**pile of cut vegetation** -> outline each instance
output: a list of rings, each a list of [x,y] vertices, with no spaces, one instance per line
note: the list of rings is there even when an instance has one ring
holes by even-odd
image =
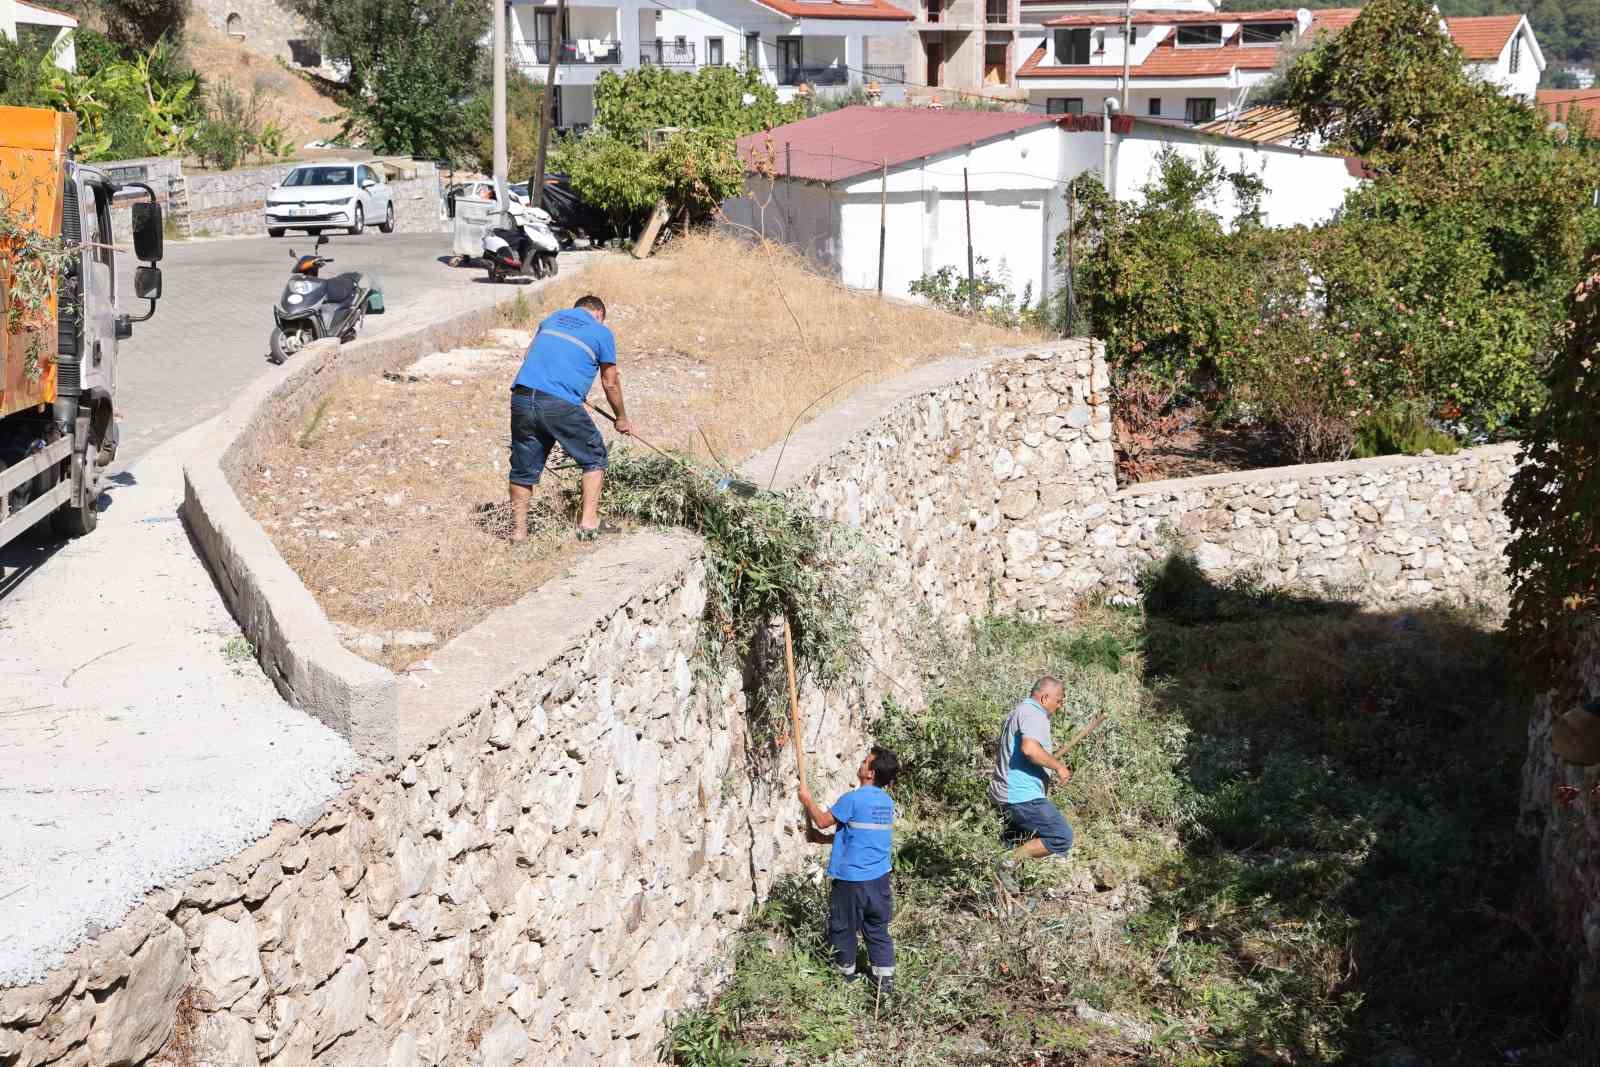
[[[533,330],[544,315],[591,291],[606,300],[628,411],[644,441],[712,468],[731,467],[867,384],[932,361],[1022,343],[1020,335],[948,314],[845,290],[790,253],[707,234],[679,238],[651,261],[608,256],[512,305],[502,327],[468,348],[431,355],[403,373],[340,382],[301,425],[281,427],[244,484],[247,505],[356,652],[394,669],[403,669],[498,607],[512,602],[571,564],[579,553],[562,490],[576,482],[576,472],[557,455],[541,487],[543,523],[529,542],[513,548],[484,511],[505,501],[509,440],[508,391]],[[610,424],[596,415],[601,430],[612,439]],[[598,386],[591,397],[605,408]]]

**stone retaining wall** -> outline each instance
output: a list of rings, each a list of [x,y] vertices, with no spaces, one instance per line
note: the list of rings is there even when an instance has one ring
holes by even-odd
[[[1546,889],[1558,943],[1564,945],[1576,967],[1573,1006],[1573,1028],[1599,1026],[1600,1014],[1600,767],[1576,767],[1557,758],[1551,748],[1554,718],[1593,699],[1600,699],[1600,623],[1591,626],[1573,655],[1573,666],[1565,684],[1538,697],[1529,724],[1529,745],[1523,773],[1522,819],[1524,832],[1538,839],[1542,882]]]
[[[230,863],[155,893],[128,922],[80,949],[43,984],[0,994],[0,1065],[88,1064],[648,1064],[667,1013],[713,988],[726,936],[775,878],[805,856],[790,790],[791,747],[756,765],[743,671],[709,677],[693,665],[705,594],[702,546],[685,535],[642,534],[608,545],[564,578],[495,613],[433,657],[435,669],[369,709],[383,741],[367,774],[309,827],[286,825]],[[1076,595],[1123,591],[1165,526],[1191,537],[1203,562],[1219,574],[1274,565],[1269,581],[1343,581],[1350,557],[1400,560],[1383,596],[1447,589],[1491,553],[1504,528],[1496,504],[1510,450],[1287,469],[1115,490],[1101,355],[1082,342],[935,365],[864,390],[744,467],[748,477],[803,491],[817,509],[859,530],[881,555],[860,622],[870,662],[837,691],[803,688],[808,748],[822,795],[844,787],[884,695],[915,706],[921,678],[907,648],[928,612],[951,621],[1011,606],[1065,611]],[[227,556],[255,524],[217,502],[233,496],[224,472],[247,462],[262,419],[286,417],[317,397],[319,376],[351,361],[369,371],[395,356],[347,345],[304,363],[293,379],[256,396],[191,482],[186,512],[240,615],[274,614],[290,580],[329,628],[296,579],[260,583],[261,547]],[[338,645],[296,640],[283,628],[263,661],[326,671]],[[747,673],[777,669],[763,650]]]

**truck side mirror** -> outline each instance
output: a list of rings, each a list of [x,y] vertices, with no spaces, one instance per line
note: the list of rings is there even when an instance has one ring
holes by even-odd
[[[145,265],[137,268],[134,277],[134,288],[135,296],[140,299],[159,300],[162,295],[162,276],[161,271],[158,267]]]
[[[153,202],[143,201],[131,205],[132,223],[135,256],[138,260],[153,263],[162,260],[164,252],[164,225],[161,207]]]

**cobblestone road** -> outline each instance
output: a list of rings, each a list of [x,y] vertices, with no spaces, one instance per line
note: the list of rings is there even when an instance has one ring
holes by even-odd
[[[153,447],[222,411],[242,387],[268,368],[268,339],[273,323],[272,310],[291,269],[290,250],[309,251],[313,239],[296,233],[281,239],[253,238],[170,242],[163,262],[164,294],[151,321],[136,325],[133,338],[121,346],[117,403],[121,441],[115,469],[124,469]],[[335,259],[334,269],[368,271],[380,278],[388,311],[384,316],[369,318],[362,336],[379,336],[417,321],[480,305],[507,294],[505,288],[484,283],[483,270],[448,267],[439,260],[451,250],[449,234],[382,234],[370,230],[362,237],[334,236],[323,251]],[[125,305],[137,314],[143,305],[130,299]]]

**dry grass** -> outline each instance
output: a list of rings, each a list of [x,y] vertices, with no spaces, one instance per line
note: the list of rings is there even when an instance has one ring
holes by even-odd
[[[652,444],[734,464],[780,438],[793,420],[819,397],[837,388],[804,417],[811,418],[865,384],[949,355],[1019,343],[1018,335],[923,308],[886,302],[841,289],[783,250],[766,252],[711,235],[682,238],[650,262],[610,256],[540,291],[473,356],[464,353],[448,368],[415,381],[369,379],[341,382],[301,425],[282,427],[245,486],[248,506],[357,652],[398,670],[569,566],[581,551],[565,528],[546,531],[518,549],[506,544],[495,529],[499,513],[478,510],[504,500],[508,464],[508,387],[533,327],[545,313],[591,291],[604,297],[617,338],[625,399],[639,433]],[[575,474],[556,469],[541,488],[550,497]],[[411,641],[378,648],[371,635],[407,632]]]

